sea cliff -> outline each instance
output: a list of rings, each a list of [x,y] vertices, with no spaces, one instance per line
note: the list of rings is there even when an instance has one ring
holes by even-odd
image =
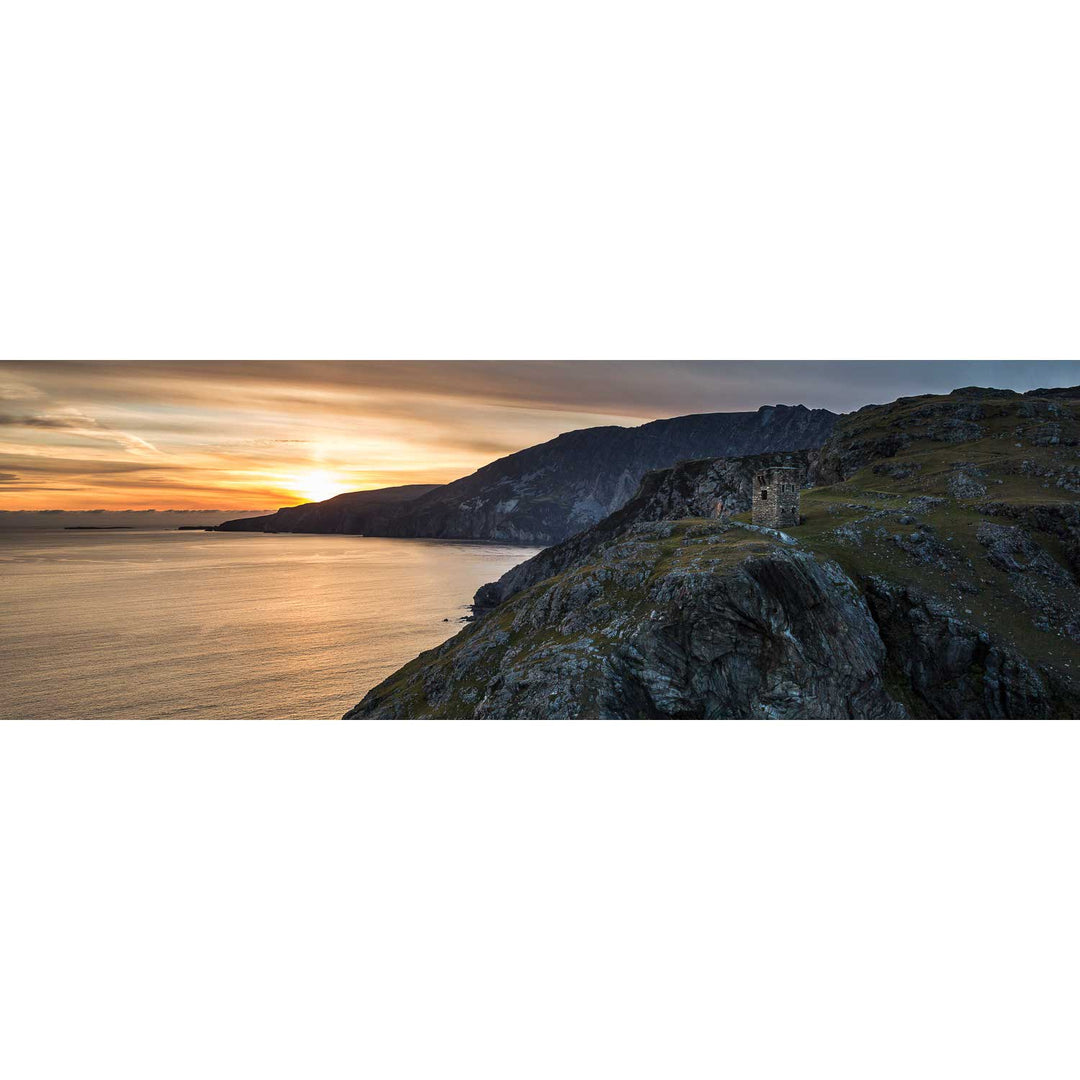
[[[903,399],[843,416],[822,448],[785,457],[803,471],[802,521],[784,535],[746,528],[747,479],[763,458],[691,461],[647,475],[628,504],[583,533],[534,557],[476,594],[477,621],[368,692],[348,717],[1031,717],[1080,716],[1080,388],[1027,393],[969,388],[946,395]],[[708,519],[719,493],[736,520]]]

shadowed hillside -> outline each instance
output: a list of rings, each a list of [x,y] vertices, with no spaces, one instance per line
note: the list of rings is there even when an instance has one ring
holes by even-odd
[[[381,535],[399,513],[402,505],[436,489],[439,485],[405,485],[403,486],[342,494],[327,500],[282,508],[272,515],[226,521],[218,528],[223,531],[338,533]]]

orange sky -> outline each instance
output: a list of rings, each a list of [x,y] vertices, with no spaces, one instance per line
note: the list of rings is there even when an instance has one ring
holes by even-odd
[[[779,402],[844,410],[910,393],[937,392],[972,383],[1023,388],[1080,382],[1077,364],[708,362],[187,362],[15,362],[0,363],[0,509],[272,508],[359,489],[409,483],[450,481],[506,454],[576,428],[605,424],[629,424],[694,412],[741,410]]]
[[[569,429],[603,423],[639,423],[643,417],[601,405],[598,411],[569,408],[566,402],[524,401],[513,388],[493,385],[494,366],[480,365],[372,364],[251,362],[149,363],[19,362],[0,364],[0,509],[207,508],[262,509],[328,497],[339,492],[407,483],[450,481],[496,458]]]

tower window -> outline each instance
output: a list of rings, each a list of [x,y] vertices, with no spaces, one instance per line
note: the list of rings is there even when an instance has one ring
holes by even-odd
[[[761,493],[761,497],[762,501],[766,501],[768,498],[768,489],[762,489]]]

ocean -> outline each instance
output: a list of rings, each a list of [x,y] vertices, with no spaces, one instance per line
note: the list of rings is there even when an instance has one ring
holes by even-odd
[[[475,589],[537,552],[535,548],[471,542],[308,535],[137,530],[113,531],[0,531],[0,718],[135,718],[336,719],[396,668],[457,632]]]

